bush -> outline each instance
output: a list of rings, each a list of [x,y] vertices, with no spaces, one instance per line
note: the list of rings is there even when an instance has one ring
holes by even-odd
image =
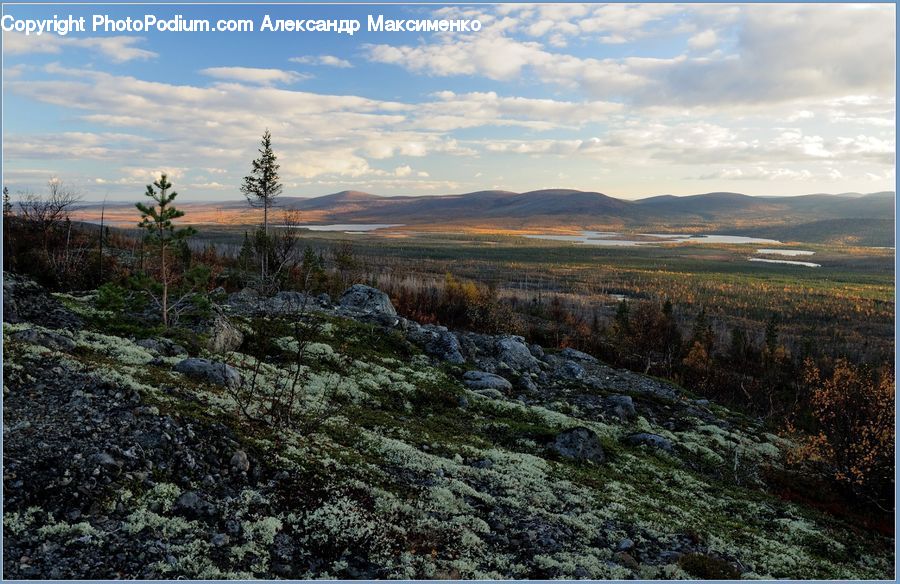
[[[894,415],[895,393],[893,372],[885,372],[879,375],[864,366],[856,366],[844,359],[838,359],[830,376],[824,376],[812,360],[806,359],[804,373],[804,384],[809,392],[809,409],[812,417],[813,435],[801,440],[801,445],[794,454],[794,460],[815,462],[825,467],[835,480],[851,489],[853,493],[882,508],[890,507],[894,491],[894,463],[895,441]]]
[[[117,313],[123,311],[126,306],[126,291],[119,285],[110,282],[102,285],[97,289],[97,297],[96,304],[97,308]]]
[[[689,574],[699,579],[720,580],[731,580],[740,579],[741,575],[737,569],[725,560],[712,556],[696,553],[684,554],[679,560],[679,566]]]

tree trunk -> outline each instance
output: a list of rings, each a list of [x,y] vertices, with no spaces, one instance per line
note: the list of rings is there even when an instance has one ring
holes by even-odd
[[[268,198],[263,197],[264,213],[264,247],[262,261],[262,276],[264,280],[267,276],[268,268],[268,248],[269,244],[268,235],[268,209],[269,203]]]
[[[162,296],[162,317],[164,328],[168,329],[168,308],[167,304],[168,298],[168,280],[166,266],[166,251],[163,245],[161,253],[161,277],[163,289]]]

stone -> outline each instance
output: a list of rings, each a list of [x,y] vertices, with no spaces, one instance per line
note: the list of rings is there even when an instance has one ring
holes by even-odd
[[[250,467],[249,459],[246,453],[242,450],[236,450],[231,458],[230,463],[233,469],[238,472],[247,472]]]
[[[657,448],[669,452],[673,452],[673,446],[670,440],[658,435],[650,433],[635,433],[624,438],[625,443],[633,446],[644,445],[654,448]]]
[[[567,378],[577,380],[582,380],[587,375],[584,367],[574,361],[566,361],[561,368],[561,374]]]
[[[492,389],[500,392],[512,390],[512,384],[506,379],[498,375],[482,371],[467,371],[463,377],[463,383],[472,390],[479,390]]]
[[[514,371],[518,373],[539,370],[540,364],[538,360],[532,354],[522,337],[511,335],[498,338],[496,342],[496,346],[497,358],[500,363],[504,364]]]
[[[409,328],[407,332],[407,338],[413,343],[421,347],[428,354],[441,360],[456,364],[461,364],[465,362],[459,341],[456,336],[445,327],[430,325]]]
[[[162,356],[171,357],[188,355],[188,351],[182,346],[169,339],[163,338],[155,339],[143,339],[136,341],[137,345],[154,352]]]
[[[75,349],[76,343],[72,340],[58,333],[39,331],[35,329],[28,329],[14,333],[10,335],[13,339],[27,343],[42,346],[49,349],[64,352],[69,352]]]
[[[617,416],[622,420],[632,419],[636,417],[636,412],[632,398],[630,396],[620,395],[613,395],[608,397],[604,400],[606,405],[610,408],[613,414]]]
[[[214,384],[231,389],[239,387],[241,383],[241,376],[235,369],[225,363],[212,361],[200,358],[189,358],[179,362],[174,366],[174,370],[196,380]]]
[[[24,276],[4,271],[3,276],[3,320],[10,323],[31,322],[50,328],[64,328],[72,330],[80,329],[83,325],[83,321],[64,307],[57,299],[52,296],[40,285]]]
[[[562,432],[557,435],[551,447],[556,452],[561,456],[568,459],[579,461],[590,461],[598,465],[605,461],[605,454],[602,448],[599,438],[595,432],[585,427],[576,427]]]
[[[590,363],[597,363],[598,361],[595,357],[580,351],[571,348],[567,348],[562,350],[559,354],[562,358],[573,360],[584,361]]]
[[[629,551],[634,548],[634,542],[629,538],[623,538],[618,544],[616,550],[617,552]]]
[[[357,284],[352,286],[342,294],[340,301],[341,307],[359,311],[371,314],[380,314],[395,317],[397,313],[391,302],[389,297],[384,292],[372,287],[360,284]]]
[[[195,491],[186,491],[179,496],[175,503],[175,509],[181,513],[190,517],[198,517],[212,515],[215,513],[215,508],[212,504],[202,499]]]
[[[238,349],[243,342],[243,333],[235,327],[224,314],[220,308],[216,307],[212,318],[202,332],[208,336],[206,347],[211,353],[218,354],[224,354]]]

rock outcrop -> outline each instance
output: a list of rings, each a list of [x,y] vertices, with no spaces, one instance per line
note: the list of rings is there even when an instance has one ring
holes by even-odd
[[[578,461],[589,461],[596,464],[602,464],[606,458],[599,438],[595,432],[585,427],[577,427],[562,432],[557,435],[552,445],[552,449],[562,457]]]
[[[16,274],[8,272],[3,272],[3,321],[11,323],[30,322],[53,328],[79,329],[83,324],[82,320],[68,310],[42,287],[34,282]]]
[[[354,310],[368,314],[396,317],[397,313],[391,302],[389,297],[383,292],[375,288],[361,284],[357,284],[352,286],[342,294],[340,301],[340,306],[344,308]]]
[[[231,366],[221,362],[215,362],[207,359],[197,358],[188,358],[176,364],[174,370],[191,378],[232,389],[239,387],[241,383],[241,375]]]

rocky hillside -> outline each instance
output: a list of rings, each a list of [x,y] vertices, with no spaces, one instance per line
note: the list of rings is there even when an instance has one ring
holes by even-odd
[[[775,498],[767,484],[781,472],[786,443],[732,412],[661,381],[610,368],[584,353],[542,349],[514,336],[489,336],[420,325],[397,316],[387,296],[366,286],[354,286],[337,302],[288,292],[262,299],[250,289],[218,300],[202,317],[161,336],[137,314],[105,312],[96,308],[96,294],[50,295],[29,281],[4,274],[4,573],[7,578],[798,578],[890,578],[893,570],[893,540],[854,528],[820,512]]]

